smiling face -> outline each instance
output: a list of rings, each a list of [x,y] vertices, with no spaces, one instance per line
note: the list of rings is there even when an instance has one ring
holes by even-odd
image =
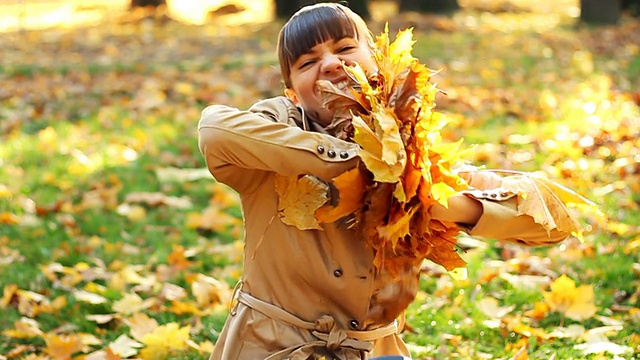
[[[317,80],[327,80],[346,91],[348,77],[342,65],[352,66],[357,63],[367,72],[371,72],[376,68],[369,45],[353,38],[348,37],[337,40],[329,40],[316,45],[307,53],[300,56],[296,62],[292,65],[290,77],[291,85],[289,95],[297,106],[301,106],[312,119],[324,126],[329,125],[333,118],[333,112],[322,107],[322,97],[317,86]]]
[[[366,72],[375,70],[375,63],[372,56],[370,43],[371,39],[369,31],[363,19],[344,6],[333,3],[321,3],[305,7],[292,16],[280,32],[278,43],[278,54],[287,96],[293,100],[296,105],[302,107],[311,119],[325,126],[331,123],[334,114],[321,106],[322,100],[316,84],[317,80],[328,80],[338,85],[348,78],[342,64],[349,65],[360,64]]]

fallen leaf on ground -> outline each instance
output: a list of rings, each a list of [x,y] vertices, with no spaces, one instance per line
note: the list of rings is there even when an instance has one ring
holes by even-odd
[[[550,284],[551,291],[543,292],[545,303],[549,306],[549,310],[553,312],[559,312],[571,319],[578,321],[582,321],[590,318],[595,314],[597,309],[594,303],[593,285],[581,285],[576,287],[575,282],[564,274]]]

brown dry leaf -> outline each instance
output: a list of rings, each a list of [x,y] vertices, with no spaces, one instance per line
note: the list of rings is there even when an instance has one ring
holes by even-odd
[[[171,207],[181,209],[191,208],[192,204],[190,200],[185,197],[181,197],[167,196],[166,194],[158,192],[150,193],[152,192],[140,192],[138,193],[130,193],[126,196],[125,201],[127,203],[140,203],[148,205],[154,207],[165,205]]]
[[[355,168],[342,174],[331,181],[332,185],[336,188],[339,195],[338,202],[336,206],[329,204],[325,204],[316,211],[315,217],[319,222],[330,223],[354,213],[362,207],[366,184],[364,176],[359,168]]]
[[[334,118],[344,119],[351,117],[352,111],[358,111],[358,109],[362,107],[356,98],[356,94],[351,93],[347,94],[342,90],[336,87],[331,81],[325,80],[320,80],[316,83],[322,95],[323,99],[322,107],[334,109]]]
[[[451,236],[456,236],[449,233],[448,235],[431,237],[428,241],[423,241],[427,244],[421,246],[427,247],[427,250],[422,250],[426,258],[434,262],[443,266],[446,270],[451,271],[457,268],[466,266],[466,262],[459,255],[455,248],[455,244],[450,242]],[[455,229],[455,233],[457,234],[459,230]]]
[[[502,188],[512,192],[517,193],[520,199],[527,200],[518,202],[518,213],[521,215],[527,215],[533,217],[534,221],[544,226],[547,231],[555,229],[562,231],[576,233],[581,239],[582,227],[580,224],[570,212],[565,203],[590,209],[591,213],[601,214],[594,203],[581,196],[573,191],[558,184],[537,174],[522,173],[515,175],[507,176],[502,179]]]
[[[46,343],[45,352],[55,360],[71,360],[73,354],[82,351],[84,345],[82,342],[82,338],[76,334],[63,335],[59,335],[52,333],[43,334],[43,337]]]
[[[288,225],[294,226],[301,230],[318,229],[322,229],[314,215],[317,210],[328,201],[328,186],[316,177],[306,175],[301,177],[293,176],[286,176],[276,175],[275,188],[279,196],[278,214],[283,222]]]

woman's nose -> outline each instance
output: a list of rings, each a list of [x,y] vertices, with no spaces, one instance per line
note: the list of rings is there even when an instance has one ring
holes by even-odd
[[[322,62],[322,69],[321,69],[323,73],[331,73],[339,70],[342,69],[342,60],[335,54],[328,54],[323,57]]]

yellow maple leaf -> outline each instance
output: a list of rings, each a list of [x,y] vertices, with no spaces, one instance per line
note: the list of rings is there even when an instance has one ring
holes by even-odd
[[[139,341],[144,344],[145,348],[141,350],[139,355],[142,360],[160,360],[168,358],[170,353],[187,349],[190,338],[190,332],[191,326],[180,327],[178,323],[168,323],[168,324],[158,326],[154,331],[143,336],[143,338]]]
[[[582,321],[590,318],[595,314],[597,309],[594,303],[594,294],[592,285],[581,285],[577,287],[572,279],[564,274],[550,284],[551,291],[543,292],[545,302],[548,306],[550,311],[555,312],[559,312],[571,319],[578,321]]]
[[[402,165],[402,170],[404,170],[404,165],[406,162],[406,156],[403,142],[400,136],[398,124],[396,121],[393,109],[385,108],[379,108],[373,110],[372,114],[374,121],[375,129],[377,136],[381,139],[382,149],[381,159],[387,164],[392,165],[399,163]]]
[[[400,145],[396,142],[400,139],[394,135],[388,140],[381,138],[360,116],[354,116],[352,122],[355,132],[354,137],[354,141],[360,145],[358,154],[367,168],[373,175],[375,181],[394,183],[398,181],[404,170],[404,166],[406,162],[403,152],[397,150]]]
[[[314,215],[317,210],[328,201],[328,186],[316,177],[305,175],[300,177],[294,176],[285,176],[277,175],[275,182],[275,190],[279,196],[278,211],[280,217],[285,224],[297,227],[302,230],[315,229],[322,229]]]

